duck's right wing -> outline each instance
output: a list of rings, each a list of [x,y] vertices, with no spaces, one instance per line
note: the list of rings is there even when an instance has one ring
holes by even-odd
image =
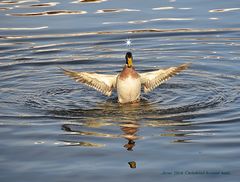
[[[151,91],[161,84],[173,76],[188,68],[190,64],[191,63],[185,63],[187,64],[183,64],[177,67],[172,67],[165,69],[160,69],[156,71],[154,71],[143,73],[140,74],[141,78],[141,82],[144,88],[144,92],[146,93]]]
[[[62,68],[64,72],[64,74],[69,76],[75,80],[76,81],[84,84],[91,87],[104,94],[105,95],[110,96],[112,92],[113,88],[117,87],[116,86],[116,81],[117,75],[109,75],[93,73],[83,72],[79,72],[68,70]]]

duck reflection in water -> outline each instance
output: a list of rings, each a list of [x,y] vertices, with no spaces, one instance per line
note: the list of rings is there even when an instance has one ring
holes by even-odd
[[[161,119],[161,115],[167,115],[168,110],[164,110],[158,109],[155,105],[150,103],[145,99],[138,103],[122,105],[117,103],[116,99],[114,100],[108,100],[107,102],[98,104],[95,108],[86,110],[78,109],[54,111],[54,114],[66,116],[70,118],[68,122],[62,125],[62,129],[67,132],[68,136],[70,135],[79,136],[90,136],[110,138],[123,138],[127,140],[127,143],[123,145],[129,151],[133,150],[136,144],[136,140],[142,139],[144,137],[137,134],[141,127],[145,128],[146,127],[155,128],[153,127],[166,128],[157,136],[176,137],[185,137],[184,132],[181,132],[180,130],[190,125],[190,122],[183,122],[183,120],[191,119],[189,118],[178,117],[180,119],[174,118],[174,120],[168,119]],[[110,128],[111,131],[116,126],[120,128],[123,134],[105,133],[100,132],[99,128],[104,128],[102,129]],[[63,140],[67,146],[76,144],[76,146],[81,145],[78,143],[73,141],[69,141]],[[96,145],[89,145],[94,147]]]
[[[70,110],[62,112],[61,113],[67,114],[71,119],[66,123],[62,125],[62,129],[66,132],[67,136],[62,135],[65,139],[61,140],[65,146],[99,147],[104,147],[106,144],[99,144],[98,141],[105,141],[100,138],[123,138],[127,140],[123,147],[128,151],[133,151],[137,144],[137,140],[141,140],[145,137],[138,135],[141,127],[143,128],[150,127],[148,128],[156,127],[160,129],[160,133],[155,134],[161,137],[167,137],[174,138],[173,143],[178,142],[186,142],[185,139],[186,139],[183,131],[192,124],[181,121],[185,118],[179,118],[179,122],[171,120],[161,119],[161,110],[157,109],[154,105],[145,100],[138,103],[132,104],[122,105],[111,100],[104,103],[98,104],[94,109],[84,110]],[[136,161],[131,161],[127,164],[129,164],[130,168],[136,168]],[[118,126],[122,132],[122,134],[115,134],[119,132],[114,131]],[[90,138],[91,142],[88,141]],[[106,132],[111,131],[113,132]]]
[[[132,151],[136,143],[136,139],[142,138],[137,135],[137,133],[140,127],[140,123],[141,115],[140,116],[141,109],[143,109],[142,104],[138,103],[126,105],[121,105],[117,103],[110,102],[106,102],[106,103],[98,105],[95,109],[89,110],[71,110],[60,112],[75,117],[77,116],[77,118],[72,120],[68,123],[62,125],[62,129],[67,132],[67,135],[82,136],[90,136],[110,138],[123,138],[127,140],[127,143],[123,145],[127,150]],[[66,146],[79,146],[100,147],[105,145],[99,145],[91,142],[81,142],[65,140],[62,140]],[[99,132],[98,128],[110,127],[111,126],[118,126],[122,130],[123,134],[113,134],[103,133]]]
[[[137,122],[135,123],[127,123],[120,126],[121,130],[124,132],[123,137],[124,138],[128,140],[128,144],[127,142],[124,146],[127,150],[132,151],[134,146],[135,146],[135,139],[136,141],[139,137],[138,138],[137,133],[139,129],[139,127],[140,127],[138,123]]]

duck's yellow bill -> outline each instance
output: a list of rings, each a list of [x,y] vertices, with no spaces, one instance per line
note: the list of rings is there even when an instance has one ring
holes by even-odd
[[[128,64],[127,63],[128,67],[132,67],[133,66],[133,62],[131,57],[126,59],[128,60],[127,62]]]

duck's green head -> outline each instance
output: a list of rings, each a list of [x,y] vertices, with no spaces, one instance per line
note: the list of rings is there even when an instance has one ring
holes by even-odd
[[[133,66],[133,60],[132,53],[131,52],[127,52],[125,57],[126,59],[126,63],[129,68]]]

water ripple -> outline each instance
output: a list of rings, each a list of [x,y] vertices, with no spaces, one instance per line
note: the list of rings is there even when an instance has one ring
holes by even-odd
[[[103,24],[140,24],[152,22],[163,21],[191,21],[196,19],[193,18],[154,18],[156,19],[144,20],[133,20],[126,22],[103,22]]]
[[[73,15],[85,14],[88,12],[84,11],[80,11],[66,10],[56,10],[52,11],[47,11],[41,12],[25,13],[15,13],[7,14],[5,15],[12,16],[49,16],[64,15],[70,15],[74,14]]]
[[[129,12],[137,12],[141,10],[133,9],[100,9],[102,10],[97,10],[96,13],[101,13],[99,14],[104,13],[114,13]]]
[[[71,2],[73,3],[100,3],[108,1],[106,0],[77,0],[75,1]]]
[[[0,11],[4,11],[12,9],[11,7],[0,7]]]
[[[27,27],[16,27],[6,28],[2,27],[1,26],[0,31],[15,31],[30,30],[39,30],[46,29],[49,27],[47,26],[43,26],[41,27],[31,27],[33,28]]]
[[[151,33],[151,36],[153,36],[152,32],[153,33],[174,33],[176,35],[175,33],[192,33],[197,34],[214,33],[218,33],[235,32],[240,31],[240,28],[231,28],[205,29],[196,29],[186,28],[183,28],[179,29],[139,29],[119,30],[104,31],[90,32],[83,32],[75,33],[55,34],[50,34],[30,35],[2,35],[1,34],[0,39],[31,39],[50,38],[54,38],[67,37],[65,38],[74,37],[85,36],[102,35],[106,35],[123,34],[127,34],[146,33]],[[157,34],[155,35],[158,36]]]
[[[232,11],[239,11],[240,9],[240,8],[227,8],[225,9],[213,9],[208,11],[211,13],[220,13]]]
[[[0,2],[0,4],[4,4],[2,5],[7,4],[20,4],[32,2],[39,2],[39,0],[4,0]]]
[[[57,2],[47,2],[49,3],[44,3],[34,4],[24,5],[20,5],[14,6],[17,8],[38,8],[51,7],[56,6],[56,5],[61,3]]]
[[[174,9],[176,8],[169,6],[171,7],[160,7],[152,8],[152,10],[167,10]]]

